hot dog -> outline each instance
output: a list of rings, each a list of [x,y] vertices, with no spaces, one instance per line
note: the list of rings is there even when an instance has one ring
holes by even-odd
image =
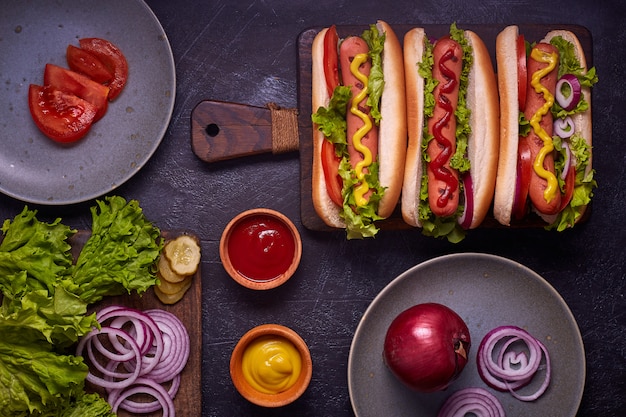
[[[397,205],[402,187],[402,175],[406,151],[406,124],[404,72],[401,45],[391,26],[379,20],[360,36],[350,36],[340,40],[334,26],[322,29],[316,36],[312,45],[312,120],[314,124],[313,135],[312,198],[315,211],[327,225],[336,228],[345,228],[348,239],[372,237],[379,231],[376,221],[389,217]]]
[[[422,28],[415,28],[406,33],[404,40],[404,56],[407,104],[408,146],[402,192],[401,210],[404,221],[410,225],[421,228],[425,235],[446,238],[453,243],[463,239],[467,230],[479,227],[489,210],[494,194],[498,152],[499,114],[497,83],[490,56],[484,43],[475,32],[460,30],[453,24],[448,35],[431,42]]]
[[[550,31],[539,43],[529,45],[517,26],[509,26],[499,33],[496,40],[496,57],[500,95],[501,129],[501,140],[498,171],[494,201],[494,216],[503,226],[526,221],[531,212],[537,213],[549,229],[563,230],[572,227],[580,220],[590,201],[596,184],[591,163],[592,144],[590,87],[598,81],[594,69],[587,70],[585,55],[575,33],[563,30]]]

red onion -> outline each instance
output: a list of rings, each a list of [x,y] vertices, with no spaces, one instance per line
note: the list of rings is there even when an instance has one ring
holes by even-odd
[[[553,124],[553,128],[554,134],[561,138],[566,139],[570,137],[574,134],[575,129],[575,125],[573,120],[571,116],[568,116],[564,118],[556,118]]]
[[[493,388],[502,391],[508,391],[516,398],[523,401],[533,401],[543,394],[549,385],[551,372],[549,354],[544,345],[526,331],[518,327],[512,326],[501,326],[490,331],[482,340],[478,350],[477,359],[477,365],[479,373],[484,382]],[[543,380],[540,386],[530,395],[521,395],[516,391],[529,384],[540,370],[543,375]]]
[[[167,409],[170,414],[174,415],[174,406],[172,400],[176,393],[178,385],[173,393],[171,389],[167,391],[163,386],[151,379],[143,378],[138,378],[133,387],[113,391],[109,394],[108,401],[116,411],[117,407],[132,413],[141,414],[152,413],[162,409]],[[135,395],[147,395],[153,397],[154,401],[136,401],[131,398]]]
[[[105,366],[102,366],[93,353],[91,347],[91,342],[103,334],[112,335],[126,340],[126,345],[130,347],[134,353],[134,358],[140,358],[141,354],[137,343],[125,332],[119,329],[103,327],[99,330],[95,329],[83,337],[79,342],[76,353],[77,356],[81,356],[85,347],[87,346],[89,359],[92,366],[96,368],[103,376],[98,376],[93,372],[89,372],[86,379],[90,382],[108,389],[123,388],[127,387],[133,383],[140,375],[140,369],[138,368],[126,373],[116,372]],[[113,352],[105,353],[102,351],[103,356],[111,363],[117,364],[116,360],[117,356]]]
[[[162,416],[174,415],[173,399],[180,385],[180,375],[187,362],[190,352],[190,342],[188,333],[182,322],[174,315],[166,311],[157,309],[142,311],[119,306],[113,306],[102,309],[96,316],[101,325],[101,329],[95,329],[83,337],[78,344],[77,355],[81,355],[86,349],[89,368],[87,381],[104,388],[108,394],[107,400],[115,411],[119,408],[135,413],[146,413],[162,410]],[[136,395],[151,397],[155,400],[148,402],[138,402],[133,399]],[[169,389],[164,388],[169,384]]]
[[[412,389],[424,392],[431,392],[443,390],[449,386],[460,374],[466,365],[471,343],[469,331],[466,325],[459,315],[449,308],[443,305],[435,303],[417,304],[402,312],[392,321],[385,336],[383,358],[386,365],[397,378]]]
[[[577,77],[572,74],[565,74],[557,81],[556,88],[555,97],[558,103],[564,110],[569,111],[573,110],[577,105],[581,97],[581,86]]]
[[[485,389],[479,388],[466,388],[456,392],[446,400],[436,417],[462,417],[468,415],[473,415],[477,417],[505,417],[505,412],[501,404],[495,396]]]
[[[464,209],[462,215],[459,217],[458,222],[462,228],[466,230],[470,228],[473,218],[474,211],[473,190],[473,184],[471,176],[469,172],[467,172],[462,176],[462,180],[464,188],[464,192],[465,200]]]
[[[141,362],[142,370],[142,374],[148,373],[156,367],[163,352],[163,343],[162,334],[158,326],[150,316],[138,310],[117,306],[113,306],[103,309],[97,313],[96,317],[99,323],[103,324],[112,319],[117,319],[123,317],[130,321],[133,319],[143,323],[152,335],[148,336],[140,335],[146,330],[144,328],[135,326],[134,328],[140,338],[149,337],[153,340],[152,345],[157,348],[152,354],[144,356]]]
[[[187,362],[190,353],[189,344],[189,336],[187,330],[177,317],[171,313],[161,310],[148,310],[145,313],[151,316],[155,321],[162,332],[165,344],[168,348],[165,352],[159,363],[148,375],[157,382],[165,382],[170,380],[181,372]]]
[[[563,140],[562,145],[566,152],[566,155],[564,163],[563,170],[561,174],[561,179],[565,180],[569,172],[570,168],[571,168],[575,165],[575,161],[569,143]]]
[[[175,416],[175,409],[173,401],[163,387],[150,380],[145,380],[140,384],[129,387],[117,394],[114,401],[109,400],[111,404],[113,413],[117,413],[119,408],[125,409],[127,411],[140,414],[153,412],[158,410],[162,410],[162,417]],[[154,402],[141,403],[129,400],[132,395],[149,395],[156,399]]]

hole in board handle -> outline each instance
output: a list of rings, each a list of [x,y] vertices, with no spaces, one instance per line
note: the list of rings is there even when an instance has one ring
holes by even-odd
[[[220,130],[219,126],[217,124],[213,123],[212,123],[208,125],[207,125],[205,129],[206,133],[211,137],[214,137],[218,135]]]

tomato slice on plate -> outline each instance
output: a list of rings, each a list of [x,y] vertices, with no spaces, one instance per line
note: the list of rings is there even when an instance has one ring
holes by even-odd
[[[93,104],[97,109],[97,111],[94,122],[103,117],[107,110],[108,104],[109,87],[102,85],[79,73],[48,63],[45,68],[44,75],[44,85],[49,85],[61,90],[77,96]]]
[[[528,82],[526,48],[524,35],[520,34],[517,39],[517,43],[516,47],[517,51],[518,82],[518,97],[519,107],[520,111],[524,111],[526,103],[527,87]]]
[[[336,204],[341,207],[343,206],[342,192],[343,182],[338,172],[340,160],[335,153],[334,145],[329,140],[324,140],[321,151],[322,165],[326,184],[329,195],[332,201]]]
[[[74,71],[82,74],[101,84],[106,84],[113,80],[113,72],[106,67],[104,63],[93,54],[85,50],[69,44],[66,51],[66,58],[70,69]]]
[[[113,78],[108,85],[110,89],[109,96],[109,101],[113,101],[122,91],[127,81],[128,75],[128,64],[124,55],[120,49],[110,41],[98,38],[84,38],[79,40],[80,47],[90,53],[94,55],[108,68],[113,72]]]
[[[56,142],[67,143],[74,142],[83,137],[90,129],[94,120],[97,110],[94,105],[70,93],[58,89],[52,86],[42,86],[31,84],[29,88],[29,108],[33,119],[38,128],[48,137]]]
[[[332,25],[327,31],[324,37],[324,72],[329,96],[332,96],[334,89],[339,85],[338,54],[337,50],[338,44],[338,36],[335,25]]]

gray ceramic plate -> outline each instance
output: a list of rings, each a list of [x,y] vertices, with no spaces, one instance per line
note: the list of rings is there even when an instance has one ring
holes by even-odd
[[[568,307],[559,294],[540,276],[526,267],[507,259],[485,254],[468,253],[448,255],[427,261],[412,268],[399,276],[384,288],[367,309],[356,331],[350,351],[348,369],[348,385],[353,409],[357,417],[403,416],[422,417],[435,417],[445,399],[458,389],[473,386],[488,388],[481,380],[476,369],[475,356],[480,341],[489,330],[501,325],[516,325],[525,329],[543,342],[550,353],[553,369],[552,381],[546,393],[534,402],[520,402],[507,393],[493,392],[503,405],[508,417],[537,416],[575,416],[581,400],[585,381],[586,365],[583,343],[577,324]],[[472,338],[471,359],[458,380],[444,392],[429,394],[416,393],[405,387],[386,369],[382,361],[383,341],[388,326],[396,315],[410,306],[425,302],[437,302],[451,307],[466,321]]]
[[[113,0],[99,1],[77,0],[37,1],[10,0],[3,2],[0,18],[0,192],[24,201],[49,205],[72,204],[96,198],[118,187],[140,170],[157,149],[166,131],[172,114],[175,96],[175,68],[171,48],[161,25],[147,5],[142,0]],[[80,37],[100,37],[111,41],[123,51],[129,64],[129,77],[126,87],[116,101],[109,105],[107,114],[95,124],[85,138],[71,146],[60,146],[44,136],[33,123],[29,112],[27,95],[29,83],[42,84],[45,64],[49,62],[66,67],[65,52],[68,43],[77,46]]]

